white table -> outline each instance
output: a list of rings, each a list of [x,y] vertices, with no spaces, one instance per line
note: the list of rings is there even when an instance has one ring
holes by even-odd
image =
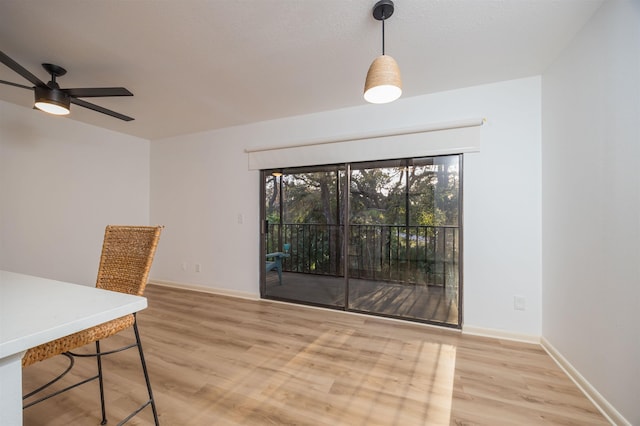
[[[14,426],[22,424],[22,370],[21,359],[27,349],[128,314],[147,308],[147,298],[115,292],[4,271],[0,271],[0,426]]]

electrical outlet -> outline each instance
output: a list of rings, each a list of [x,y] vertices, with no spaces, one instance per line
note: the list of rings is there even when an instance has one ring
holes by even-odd
[[[244,219],[243,215],[239,213],[237,216],[237,223],[239,224],[243,224],[244,220]]]
[[[181,266],[182,270],[183,271],[187,271],[187,262],[182,262]]]
[[[201,273],[201,265],[199,264],[195,264],[195,272],[199,273],[200,271]]]
[[[524,297],[522,296],[514,296],[514,308],[515,310],[524,311],[526,306],[526,302]]]

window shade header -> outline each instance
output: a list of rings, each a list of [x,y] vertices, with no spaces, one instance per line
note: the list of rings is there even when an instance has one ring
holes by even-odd
[[[480,129],[485,119],[475,119],[463,121],[374,133],[337,137],[330,139],[308,141],[304,143],[247,149],[249,165],[249,170],[254,170],[352,162],[399,158],[427,156],[476,152],[480,150]]]

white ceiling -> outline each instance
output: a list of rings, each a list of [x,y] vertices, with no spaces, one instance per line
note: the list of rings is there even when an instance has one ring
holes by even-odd
[[[49,79],[40,64],[47,61],[65,67],[69,72],[58,80],[62,87],[124,86],[134,93],[134,97],[86,99],[102,106],[136,118],[127,123],[74,105],[69,118],[151,140],[178,135],[365,104],[362,93],[366,72],[373,59],[381,53],[381,24],[371,16],[374,0],[0,0],[0,49],[45,82]],[[603,0],[395,0],[395,13],[386,23],[386,53],[394,57],[401,67],[405,97],[540,74],[591,16]],[[0,99],[31,108],[33,95],[24,89],[0,84]],[[0,63],[0,79],[28,85],[29,83]]]

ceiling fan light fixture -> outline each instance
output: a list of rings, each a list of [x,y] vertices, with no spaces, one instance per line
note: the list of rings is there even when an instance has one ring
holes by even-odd
[[[65,93],[58,89],[51,89],[43,87],[34,87],[35,101],[35,107],[45,112],[55,115],[68,115],[70,112],[70,97]]]
[[[385,20],[392,16],[394,9],[393,1],[389,0],[380,0],[375,5],[373,9],[373,18],[382,22],[382,55],[377,57],[373,62],[369,68],[365,82],[364,93],[364,99],[368,102],[378,104],[386,103],[394,101],[400,97],[402,93],[402,81],[399,67],[397,63],[391,56],[385,55],[385,37],[384,26]]]

